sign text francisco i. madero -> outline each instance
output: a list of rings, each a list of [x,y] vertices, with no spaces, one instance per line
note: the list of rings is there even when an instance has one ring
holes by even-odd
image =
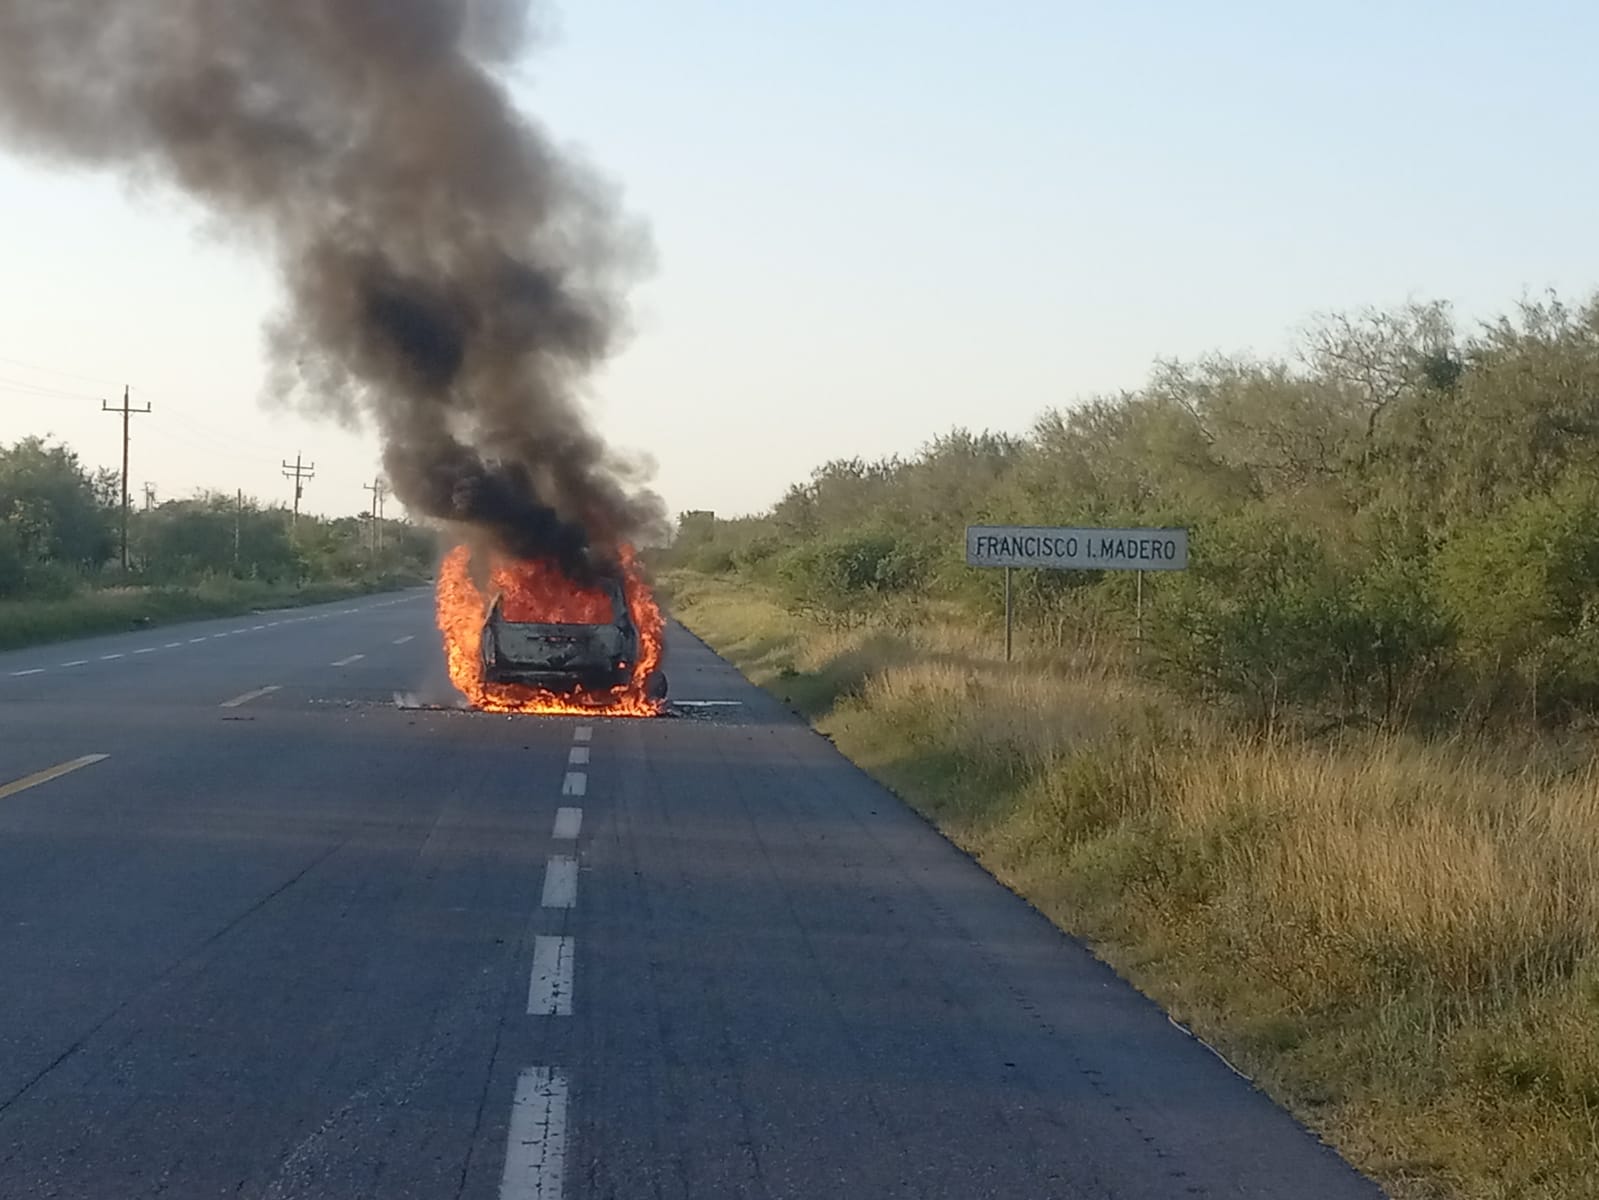
[[[1188,562],[1188,531],[1184,529],[1112,529],[990,526],[975,526],[967,528],[967,564],[979,567],[1023,567],[1076,570],[1128,570],[1153,571],[1185,570]]]

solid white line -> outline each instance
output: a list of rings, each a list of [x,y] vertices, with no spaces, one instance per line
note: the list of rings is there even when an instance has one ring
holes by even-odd
[[[673,702],[676,707],[683,708],[709,708],[732,707],[742,707],[745,702],[734,700],[679,700]]]
[[[588,742],[592,740],[593,730],[593,726],[579,726],[574,731],[574,741],[579,742]]]
[[[557,812],[552,837],[557,840],[576,840],[580,835],[583,815],[583,809],[575,807],[560,807]]]
[[[1169,1023],[1196,1041],[1224,1064],[1233,1074],[1254,1085],[1255,1081],[1236,1066],[1221,1052],[1190,1029],[1168,1015]]]
[[[120,653],[101,656],[99,661],[104,662],[117,661],[125,658],[126,654]]]
[[[331,665],[336,668],[340,668],[349,666],[367,657],[363,654],[356,654],[335,662]]]
[[[220,707],[228,709],[239,708],[255,700],[272,694],[281,690],[280,686],[275,685],[260,688],[237,697],[221,704]]]
[[[529,1015],[572,1016],[574,976],[575,944],[574,937],[536,936],[530,981],[527,1011]]]
[[[415,635],[409,635],[396,639],[393,644],[396,646],[403,646],[415,640]]]
[[[10,678],[23,678],[42,674],[46,673],[46,669],[35,669],[22,671],[12,672]]]
[[[568,909],[576,907],[577,879],[577,859],[567,856],[552,856],[547,863],[542,899],[543,908]]]
[[[568,796],[581,797],[586,795],[587,781],[587,775],[583,772],[567,772],[563,781],[562,796]]]
[[[499,1195],[501,1200],[562,1200],[564,1190],[569,1086],[565,1072],[543,1067],[525,1070],[519,1078],[511,1115],[507,1152]]]
[[[109,756],[105,754],[91,754],[36,773],[14,782],[0,787],[0,800],[6,799],[86,767],[105,761]]]
[[[63,668],[73,668],[88,665],[88,660],[77,660],[61,664]]]
[[[569,765],[587,765],[590,761],[590,748],[586,746],[574,746],[569,752]]]

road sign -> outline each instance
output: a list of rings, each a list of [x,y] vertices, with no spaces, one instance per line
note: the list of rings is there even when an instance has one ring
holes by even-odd
[[[1136,594],[1138,641],[1141,654],[1143,622],[1143,572],[1186,570],[1188,561],[1188,530],[1175,528],[1147,529],[1048,527],[972,526],[966,529],[967,564],[976,567],[1001,567],[1005,569],[1005,661],[1012,660],[1013,609],[1011,579],[1012,568],[1035,568],[1061,570],[1130,570],[1138,572]]]
[[[980,567],[1025,567],[1064,570],[1114,570],[1165,571],[1186,569],[1188,560],[1188,531],[1184,529],[1117,529],[1049,527],[972,526],[967,528],[966,545],[968,565]]]

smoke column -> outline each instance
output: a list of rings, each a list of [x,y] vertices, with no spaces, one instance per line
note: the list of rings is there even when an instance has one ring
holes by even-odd
[[[288,304],[268,329],[274,392],[301,407],[376,423],[394,491],[414,511],[469,527],[514,556],[553,558],[578,580],[610,565],[617,544],[659,526],[662,505],[589,428],[577,403],[584,376],[611,351],[624,322],[623,289],[641,256],[604,190],[513,106],[494,70],[525,52],[530,20],[525,0],[0,0],[0,135],[22,151],[64,162],[98,164],[174,184],[228,223],[266,242],[279,262]]]

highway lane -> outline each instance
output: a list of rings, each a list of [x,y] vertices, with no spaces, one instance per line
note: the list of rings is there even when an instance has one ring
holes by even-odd
[[[0,1196],[525,1197],[1373,1197],[1379,1194],[1219,1061],[689,636],[673,628],[670,666],[680,717],[652,722],[512,718],[396,707],[392,697],[437,683],[439,654],[426,596],[413,594],[0,655],[0,785],[91,754],[107,757],[0,801]]]
[[[555,733],[541,723],[482,720],[451,713],[405,714],[369,698],[416,682],[428,655],[395,640],[426,633],[426,605],[411,605],[406,634],[378,609],[369,624],[329,638],[310,625],[276,650],[286,680],[320,670],[325,684],[303,702],[219,710],[218,702],[260,677],[258,655],[236,651],[242,681],[213,678],[214,664],[173,656],[166,670],[195,678],[149,680],[159,703],[130,703],[127,680],[79,681],[76,736],[111,754],[104,763],[0,802],[0,955],[10,983],[0,993],[0,1196],[198,1194],[453,1196],[479,1133],[501,1028],[518,1015],[506,989],[527,959],[523,943],[548,833],[526,819],[534,788],[522,772]],[[0,710],[8,744],[39,721],[35,706],[6,692]],[[331,653],[370,644],[368,659],[340,670]]]

